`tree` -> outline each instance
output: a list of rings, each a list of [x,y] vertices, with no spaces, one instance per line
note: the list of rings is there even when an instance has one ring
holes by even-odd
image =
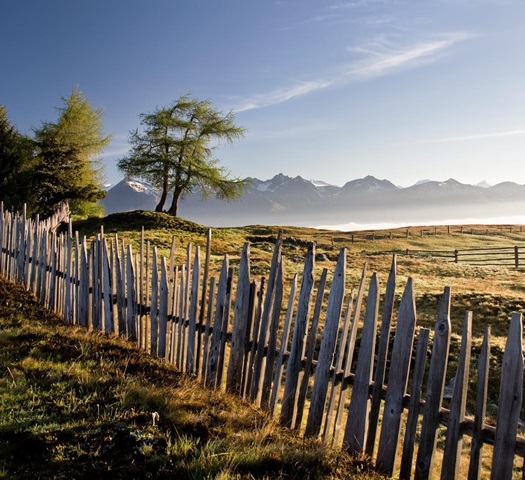
[[[177,216],[179,201],[184,195],[198,191],[205,199],[214,194],[217,198],[232,200],[241,196],[247,181],[232,176],[228,170],[214,156],[214,151],[222,140],[231,143],[244,135],[245,129],[235,124],[234,114],[230,112],[225,115],[213,108],[210,100],[199,101],[185,94],[171,105],[140,116],[144,131],[132,131],[128,140],[132,148],[126,157],[119,160],[118,168],[128,176],[143,179],[161,190],[161,196],[155,211],[163,211],[168,195],[172,195],[173,199],[167,213]]]
[[[4,201],[5,207],[12,207],[18,210],[21,208],[25,200],[33,160],[33,143],[30,138],[18,132],[16,128],[9,122],[7,115],[7,109],[0,105],[0,201]]]
[[[37,164],[35,168],[35,194],[39,210],[45,215],[52,213],[61,200],[69,200],[72,213],[82,213],[94,205],[97,200],[104,198],[105,192],[102,187],[102,171],[100,163],[96,158],[111,141],[111,135],[104,135],[102,119],[103,113],[101,109],[93,109],[80,91],[75,87],[68,98],[63,98],[63,106],[58,108],[59,116],[57,122],[44,122],[40,128],[35,130],[35,135],[37,150]]]

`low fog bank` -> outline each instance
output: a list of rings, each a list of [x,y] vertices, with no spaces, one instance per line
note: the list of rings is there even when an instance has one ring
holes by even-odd
[[[517,216],[489,217],[487,218],[468,218],[432,221],[433,220],[412,222],[407,220],[406,222],[376,223],[368,223],[364,224],[352,222],[343,224],[323,225],[311,226],[313,228],[333,230],[349,232],[353,231],[376,230],[394,229],[399,228],[423,226],[436,226],[459,225],[518,225],[525,224],[525,215],[519,215]]]

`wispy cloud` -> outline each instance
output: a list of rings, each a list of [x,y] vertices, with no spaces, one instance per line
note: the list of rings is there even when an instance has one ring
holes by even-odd
[[[127,141],[128,135],[126,134],[115,134],[110,145],[103,153],[103,157],[118,157],[123,156],[129,152],[130,147]]]
[[[384,15],[380,16],[371,16],[363,18],[364,23],[367,25],[375,25],[375,26],[388,24],[393,22],[394,21],[394,17],[387,15]]]
[[[291,85],[268,92],[255,95],[241,103],[233,110],[240,112],[253,109],[277,104],[282,103],[293,98],[306,95],[313,92],[326,88],[332,85],[332,80],[327,79],[321,80],[308,81],[296,81]]]
[[[338,126],[334,123],[326,122],[307,122],[309,123],[285,127],[280,126],[270,129],[258,129],[248,132],[247,139],[258,141],[263,141],[283,139],[311,137],[312,135],[316,135],[323,132],[332,132]]]
[[[364,7],[374,4],[384,4],[386,0],[359,0],[355,1],[347,2],[342,2],[328,6],[328,10],[340,10],[353,9],[357,8]]]
[[[515,129],[517,130],[512,130],[497,132],[477,134],[461,136],[447,137],[432,139],[425,139],[411,142],[401,143],[396,144],[398,145],[413,145],[434,144],[456,142],[472,141],[479,140],[503,137],[525,135],[525,129]]]
[[[403,69],[413,68],[421,64],[435,61],[441,53],[449,49],[458,43],[472,37],[468,32],[453,32],[435,36],[431,39],[402,46],[395,45],[381,37],[365,44],[351,47],[347,50],[362,57],[334,69],[331,75],[321,78],[306,80],[297,80],[288,85],[268,92],[257,94],[238,103],[234,110],[240,112],[282,103],[292,99],[314,93],[327,88],[343,86],[356,81],[384,76]]]
[[[349,51],[368,54],[363,59],[348,67],[347,75],[354,77],[372,77],[384,75],[402,68],[411,68],[418,65],[422,62],[434,62],[439,54],[449,49],[456,44],[472,37],[471,34],[464,32],[454,32],[449,34],[440,35],[430,40],[421,42],[401,48],[384,45],[379,49],[376,45],[372,45],[367,48],[362,46],[357,48],[351,47]]]
[[[326,23],[336,24],[339,23],[354,23],[358,22],[370,26],[378,26],[390,23],[394,21],[394,17],[387,15],[368,15],[358,20],[354,17],[354,13],[348,14],[345,11],[361,8],[365,8],[375,4],[384,4],[384,0],[361,0],[363,1],[350,2],[335,4],[324,8],[324,13],[305,19],[293,23],[282,28],[283,31],[291,30],[313,24]]]

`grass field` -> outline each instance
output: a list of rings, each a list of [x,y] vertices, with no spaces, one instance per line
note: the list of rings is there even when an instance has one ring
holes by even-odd
[[[382,239],[372,240],[373,232],[359,232],[352,243],[352,233],[293,227],[270,227],[257,225],[240,228],[212,229],[212,272],[219,270],[224,254],[228,254],[233,265],[238,263],[244,242],[250,242],[252,276],[255,278],[269,274],[271,257],[277,235],[280,230],[284,240],[285,272],[288,279],[302,271],[307,247],[310,242],[316,242],[316,272],[319,277],[323,268],[333,271],[340,248],[347,248],[348,263],[348,289],[357,287],[363,266],[367,263],[369,271],[377,272],[384,288],[392,260],[392,254],[380,252],[403,252],[407,249],[446,250],[494,247],[525,246],[525,233],[516,228],[512,234],[508,229],[498,229],[481,226],[475,226],[480,235],[470,234],[471,227],[464,227],[465,233],[447,234],[447,229],[442,227],[434,234],[434,227],[426,230],[432,233],[420,236],[421,227],[412,229],[409,238],[405,236],[405,229],[392,230],[393,239],[384,232],[376,232]],[[460,333],[465,310],[472,310],[474,318],[474,337],[481,337],[486,325],[491,324],[494,340],[506,337],[511,311],[525,311],[525,283],[523,270],[506,267],[483,267],[452,263],[443,259],[399,255],[397,261],[399,299],[407,277],[413,277],[415,286],[419,325],[433,329],[439,298],[445,286],[451,286],[453,295],[452,317],[453,331]],[[140,246],[141,228],[144,227],[144,237],[164,255],[169,256],[172,238],[175,237],[177,259],[180,264],[184,263],[188,243],[205,247],[208,227],[154,212],[131,212],[111,215],[103,219],[92,219],[74,224],[81,234],[91,238],[99,232],[102,224],[108,237],[116,233],[137,252]]]
[[[204,389],[195,381],[175,371],[164,363],[136,350],[135,346],[123,341],[62,324],[42,309],[24,290],[0,279],[0,478],[13,479],[168,479],[334,478],[381,478],[370,471],[366,462],[352,459],[346,454],[329,450],[317,442],[303,440],[287,430],[279,428],[273,420],[246,402],[222,392]]]
[[[296,273],[302,273],[308,243],[316,243],[316,273],[319,277],[323,268],[333,271],[340,249],[347,248],[347,276],[348,290],[357,288],[363,267],[367,263],[369,272],[377,272],[383,294],[394,252],[400,252],[397,257],[398,283],[396,297],[399,302],[407,277],[413,277],[416,295],[417,326],[433,330],[437,314],[439,301],[445,286],[450,286],[452,291],[451,321],[452,325],[451,355],[447,377],[453,377],[456,368],[455,355],[459,350],[463,319],[467,310],[473,311],[473,356],[478,356],[481,347],[482,337],[487,326],[491,326],[492,378],[489,388],[490,403],[496,403],[499,390],[499,371],[512,311],[525,312],[525,270],[506,267],[486,267],[458,264],[439,258],[401,255],[407,250],[445,250],[525,246],[525,233],[520,226],[505,226],[421,227],[406,228],[372,232],[343,232],[293,227],[272,227],[256,225],[240,228],[221,228],[212,230],[211,270],[216,272],[220,267],[224,253],[229,255],[231,265],[237,266],[244,242],[250,242],[252,276],[256,278],[269,273],[272,252],[278,232],[282,232],[284,242],[285,272],[288,280]],[[91,238],[99,232],[102,224],[107,238],[116,233],[136,251],[140,248],[142,226],[145,240],[158,248],[160,253],[169,256],[172,239],[175,238],[177,261],[184,264],[187,244],[205,246],[208,227],[154,212],[131,212],[111,215],[103,219],[92,219],[74,224],[81,234]],[[476,382],[475,371],[472,372],[472,385]],[[474,406],[469,401],[469,412]]]
[[[124,342],[59,324],[19,289],[1,282],[0,290],[0,474],[6,478],[45,478],[162,478],[376,478],[364,461],[350,459],[344,454],[327,450],[317,443],[303,440],[278,427],[273,420],[245,402],[222,393],[209,391]],[[347,289],[356,288],[364,265],[379,275],[383,291],[394,252],[398,252],[398,302],[407,278],[412,277],[415,283],[418,326],[433,329],[439,300],[445,286],[452,287],[452,341],[449,377],[455,373],[454,357],[459,349],[460,332],[466,309],[473,311],[473,358],[479,353],[483,332],[488,324],[492,329],[492,369],[497,376],[512,311],[525,312],[523,271],[505,267],[478,267],[451,263],[441,259],[400,255],[407,249],[442,250],[525,245],[525,235],[520,230],[481,228],[479,235],[466,226],[463,233],[431,228],[421,236],[421,229],[412,229],[408,238],[405,231],[351,233],[302,228],[256,226],[212,230],[211,272],[218,272],[224,253],[229,255],[231,265],[237,266],[244,242],[251,244],[251,271],[254,278],[268,275],[275,239],[280,229],[283,234],[286,278],[302,271],[307,245],[316,242],[316,275],[320,276],[323,267],[333,271],[339,250],[346,247],[348,260]],[[74,223],[74,230],[90,238],[100,232],[101,224],[108,239],[114,234],[138,251],[143,227],[145,240],[167,257],[174,237],[178,264],[184,262],[188,244],[205,246],[208,227],[150,212],[133,212]],[[499,382],[489,384],[489,403],[497,400]]]

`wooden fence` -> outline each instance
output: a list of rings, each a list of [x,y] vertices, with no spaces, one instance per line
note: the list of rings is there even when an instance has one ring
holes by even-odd
[[[486,226],[480,225],[442,225],[438,226],[432,226],[410,227],[375,230],[368,230],[349,232],[345,233],[345,243],[349,238],[351,243],[367,241],[384,240],[403,239],[415,237],[420,237],[446,235],[446,236],[455,235],[498,236],[512,234],[518,235],[524,233],[524,225],[490,225]]]
[[[285,262],[281,254],[282,238],[278,235],[268,278],[257,281],[250,276],[250,244],[244,245],[238,270],[234,271],[226,254],[218,278],[209,275],[211,231],[205,253],[189,245],[185,265],[174,265],[175,239],[170,258],[159,258],[154,247],[148,256],[143,242],[138,253],[117,237],[107,238],[102,231],[91,243],[70,231],[59,236],[37,220],[2,210],[0,221],[0,273],[12,281],[23,283],[44,305],[61,316],[65,322],[124,336],[212,388],[222,388],[255,402],[289,428],[355,454],[368,454],[381,472],[401,478],[479,478],[489,472],[492,479],[509,479],[524,467],[525,439],[517,435],[523,388],[522,318],[520,313],[513,313],[502,368],[498,415],[495,428],[486,424],[487,387],[489,380],[490,331],[487,327],[479,359],[471,366],[471,313],[466,312],[453,393],[447,410],[442,406],[451,337],[450,308],[451,290],[445,287],[429,349],[431,331],[417,327],[413,281],[408,279],[396,314],[394,304],[396,285],[396,257],[382,296],[377,274],[368,275],[366,265],[356,291],[347,292],[345,248],[341,250],[333,272],[315,272],[315,244],[308,246],[302,276],[295,275],[290,285],[285,285]],[[471,369],[477,370],[477,392],[468,392],[467,381]],[[475,410],[470,418],[466,413],[467,397],[475,393]]]
[[[525,246],[513,245],[515,246],[503,247],[481,248],[471,249],[435,250],[411,249],[370,253],[370,255],[385,254],[391,254],[404,255],[418,257],[424,257],[439,258],[449,262],[460,263],[477,266],[495,266],[521,268],[525,267]]]

